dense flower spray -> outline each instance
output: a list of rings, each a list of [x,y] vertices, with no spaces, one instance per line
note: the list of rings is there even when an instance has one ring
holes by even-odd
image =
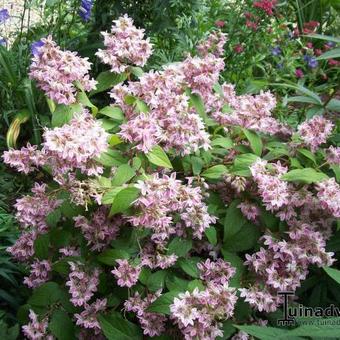
[[[110,33],[102,32],[104,39],[105,50],[99,50],[96,54],[102,61],[102,62],[111,66],[111,71],[119,73],[124,72],[127,68],[129,64],[134,65],[141,66],[145,65],[152,52],[152,46],[149,41],[149,38],[144,39],[144,29],[137,29],[133,24],[133,20],[126,15],[116,20],[113,21],[113,25]]]
[[[34,51],[33,62],[30,68],[30,77],[36,80],[39,88],[43,90],[48,97],[60,104],[73,104],[76,100],[77,87],[74,83],[78,82],[79,86],[83,87],[85,91],[89,91],[95,88],[96,84],[95,80],[91,79],[88,73],[91,65],[86,58],[79,57],[76,53],[68,51],[62,51],[52,39],[52,37],[42,38],[41,40],[43,44],[38,48],[36,54]]]

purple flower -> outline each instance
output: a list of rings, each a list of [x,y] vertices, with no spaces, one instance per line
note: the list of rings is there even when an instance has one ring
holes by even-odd
[[[84,21],[89,21],[90,18],[93,5],[93,0],[82,0],[81,3],[79,10],[79,14]]]
[[[282,51],[280,47],[279,46],[275,46],[275,47],[271,49],[271,52],[273,56],[278,56],[282,54]]]
[[[329,47],[331,47],[331,48],[336,46],[336,43],[332,41],[329,41],[325,44]]]
[[[6,44],[6,39],[2,38],[0,38],[0,46],[5,46]]]
[[[0,24],[5,22],[5,21],[9,19],[10,16],[7,9],[1,9],[0,12]]]
[[[32,55],[36,57],[37,56],[39,55],[39,51],[42,46],[44,46],[44,42],[42,40],[38,40],[38,41],[32,43],[31,46],[31,51]]]
[[[310,68],[316,68],[318,66],[318,62],[314,56],[305,55],[304,58],[304,60]]]

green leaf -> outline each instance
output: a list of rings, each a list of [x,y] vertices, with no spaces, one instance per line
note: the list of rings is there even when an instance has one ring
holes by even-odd
[[[314,154],[310,151],[306,149],[298,149],[298,152],[303,155],[307,158],[311,160],[315,165],[316,163],[316,159]]]
[[[118,192],[122,190],[124,188],[122,187],[116,187],[106,192],[102,198],[102,203],[105,204],[112,204],[113,201]]]
[[[147,105],[146,104],[146,103],[139,99],[136,99],[135,104],[137,111],[141,113],[145,113],[150,111]]]
[[[191,163],[192,167],[193,174],[197,176],[198,175],[201,173],[204,163],[202,159],[194,156],[190,158]]]
[[[121,190],[116,194],[113,200],[110,212],[110,216],[111,216],[115,214],[123,212],[128,209],[137,198],[138,198],[140,191],[138,188],[133,187],[129,187]]]
[[[99,315],[98,318],[99,324],[100,322],[101,329],[108,340],[142,340],[143,338],[142,333],[140,327],[129,321],[125,319],[118,312],[114,312],[109,315]]]
[[[165,284],[165,280],[167,275],[167,271],[165,270],[160,270],[156,272],[151,274],[148,278],[146,284],[149,290],[155,292],[160,289],[163,289]]]
[[[116,171],[112,181],[112,185],[115,186],[119,186],[126,183],[134,177],[136,173],[128,164],[124,164],[120,166],[119,166]]]
[[[237,255],[234,253],[229,252],[222,249],[222,253],[225,261],[229,262],[230,263],[232,267],[236,268],[236,272],[234,276],[230,279],[229,285],[232,287],[239,286],[239,283],[241,279],[241,277],[245,271],[244,261]]]
[[[119,151],[115,150],[108,150],[100,155],[100,156],[97,160],[98,162],[107,167],[109,167],[118,166],[127,162],[127,159],[123,157]]]
[[[73,340],[75,337],[74,331],[74,327],[73,323],[71,319],[66,312],[65,312],[61,310],[55,310],[52,315],[51,320],[48,327],[52,334],[59,340]]]
[[[29,304],[35,306],[47,306],[51,304],[56,302],[62,298],[62,293],[60,288],[57,283],[53,282],[47,282],[42,285],[34,290],[33,293],[27,302]]]
[[[222,177],[223,175],[227,173],[227,169],[226,166],[222,165],[216,165],[214,166],[213,166],[204,171],[201,175],[202,176],[209,179],[218,179]]]
[[[130,66],[129,69],[133,75],[137,77],[138,78],[140,78],[144,73],[143,69],[139,67],[134,66]]]
[[[90,100],[87,95],[84,91],[80,91],[82,92],[78,92],[77,97],[77,102],[82,104],[83,106],[91,108],[90,109],[94,116],[98,113],[98,109]]]
[[[331,99],[327,105],[326,108],[331,111],[338,112],[340,112],[340,100],[338,99]]]
[[[247,250],[255,246],[260,236],[258,228],[254,225],[250,223],[246,223],[246,224],[242,226],[241,230],[235,234],[225,240],[223,245],[223,249],[228,252],[238,252]]]
[[[340,48],[335,48],[333,49],[328,51],[324,53],[315,59],[319,60],[323,60],[339,58],[340,56]]]
[[[166,287],[167,287],[169,291],[176,291],[174,290],[186,291],[189,281],[181,278],[177,276],[170,272],[169,272],[165,280]]]
[[[228,137],[217,137],[216,139],[212,140],[211,145],[214,146],[220,146],[226,149],[229,149],[233,147],[233,141]]]
[[[319,39],[327,41],[332,41],[338,43],[340,43],[340,38],[338,38],[334,36],[323,35],[319,34],[316,34],[312,33],[314,34],[304,35],[305,37]]]
[[[51,124],[52,122],[52,127],[59,127],[70,122],[70,121],[73,117],[74,113],[78,113],[81,112],[81,107],[79,104],[75,104],[66,106],[66,105],[61,104],[56,106],[56,108],[52,115],[52,119]]]
[[[234,162],[234,164],[231,170],[235,175],[248,177],[252,175],[249,168],[258,158],[259,157],[255,155],[250,153],[245,153],[247,154],[242,154],[235,157]]]
[[[242,228],[247,222],[247,220],[243,215],[241,211],[237,206],[240,204],[240,200],[234,200],[228,207],[226,213],[226,215],[224,221],[224,242],[232,236],[239,232]]]
[[[340,284],[340,271],[336,269],[328,267],[323,267],[323,268],[328,275],[339,284]]]
[[[129,254],[126,251],[118,249],[108,249],[98,255],[97,256],[97,261],[107,265],[112,266],[116,265],[116,260],[119,259],[127,259],[129,258]]]
[[[246,137],[250,143],[251,149],[253,150],[256,155],[261,156],[263,148],[263,144],[261,139],[259,135],[255,132],[245,129],[243,129],[243,131]]]
[[[301,182],[309,184],[312,183],[316,183],[329,178],[328,177],[327,175],[321,172],[318,172],[312,168],[304,168],[302,169],[298,169],[292,170],[285,174],[281,177],[283,180],[290,181],[294,181]]]
[[[175,237],[169,244],[167,253],[168,255],[173,254],[177,255],[179,257],[183,257],[189,252],[192,247],[192,240],[186,239],[179,237]]]
[[[46,222],[48,226],[52,228],[56,227],[61,217],[61,210],[59,209],[57,209],[53,211],[46,216]]]
[[[305,96],[292,96],[294,97],[289,97],[287,98],[287,102],[297,102],[304,103],[315,104],[319,104],[318,101],[317,101],[313,98]]]
[[[34,248],[35,254],[40,260],[49,258],[48,257],[49,249],[49,234],[46,233],[39,236],[37,238],[34,243]]]
[[[177,263],[179,266],[185,273],[194,278],[198,278],[199,276],[199,271],[197,267],[197,263],[201,260],[198,258],[199,259],[192,258],[186,259],[182,258],[178,260]]]
[[[205,287],[202,282],[203,281],[199,280],[195,279],[197,280],[193,280],[189,282],[187,289],[190,293],[191,292],[195,290],[197,288],[201,291],[205,289]]]
[[[157,145],[158,146],[153,147],[146,155],[147,159],[153,164],[159,166],[172,169],[173,168],[171,163],[167,155],[161,147]]]
[[[205,230],[205,234],[210,244],[215,245],[217,244],[217,233],[215,227],[212,226],[210,227],[209,228]]]
[[[340,167],[337,165],[330,165],[330,167],[333,171],[335,175],[337,181],[339,182],[340,180]]]
[[[241,326],[239,325],[235,325],[233,326],[237,328],[242,331],[243,331],[248,334],[254,336],[259,339],[263,340],[282,339],[288,339],[287,335],[288,331],[287,330],[278,328],[261,326],[251,325],[245,325]]]
[[[104,115],[113,119],[114,120],[119,121],[123,121],[124,117],[124,114],[120,107],[116,106],[107,106],[105,107],[98,112],[103,115]]]
[[[190,101],[191,105],[195,108],[200,117],[205,121],[208,119],[205,109],[203,100],[202,100],[201,96],[195,93],[191,93],[190,96]]]
[[[94,95],[95,94],[105,91],[122,82],[127,78],[127,75],[124,73],[119,74],[108,71],[105,71],[100,73],[96,79],[98,83],[95,90],[92,90],[89,95],[90,97]]]
[[[169,306],[173,303],[174,298],[177,297],[180,292],[178,291],[170,291],[170,292],[163,294],[148,307],[147,310],[148,312],[152,312],[164,314],[170,315],[170,310]]]

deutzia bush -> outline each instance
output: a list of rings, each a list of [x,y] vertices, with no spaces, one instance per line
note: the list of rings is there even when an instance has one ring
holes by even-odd
[[[141,68],[151,54],[152,46],[142,30],[135,27],[131,19],[125,16],[113,22],[111,33],[104,33],[104,48],[96,54],[112,70],[101,73],[95,81],[89,77],[90,63],[75,53],[61,50],[50,36],[42,41],[31,64],[30,75],[47,96],[52,115],[51,126],[45,128],[41,147],[28,145],[20,150],[8,150],[3,156],[5,163],[23,173],[39,172],[31,195],[19,198],[15,205],[17,219],[23,229],[20,238],[8,250],[16,260],[28,266],[24,282],[31,290],[31,296],[19,312],[24,336],[29,339],[139,339],[157,336],[161,339],[184,339],[249,338],[244,331],[237,333],[236,327],[246,323],[265,326],[283,302],[278,291],[297,291],[312,269],[333,265],[335,255],[326,249],[326,242],[334,235],[336,218],[340,217],[339,148],[327,142],[335,131],[334,123],[321,116],[314,116],[294,129],[275,118],[276,99],[272,93],[237,95],[232,84],[219,84],[219,76],[225,65],[221,57],[227,36],[217,31],[199,45],[197,55],[189,55],[181,62],[164,66],[161,70],[144,73]],[[108,91],[113,104],[102,108],[96,107],[96,93]]]

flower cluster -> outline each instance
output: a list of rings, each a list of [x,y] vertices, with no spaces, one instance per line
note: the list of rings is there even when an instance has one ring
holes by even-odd
[[[262,92],[257,96],[247,95],[237,96],[232,85],[226,84],[222,84],[222,95],[219,96],[213,105],[214,109],[212,115],[221,125],[232,126],[239,126],[265,133],[270,135],[277,134],[289,135],[291,132],[289,128],[275,119],[272,115],[271,111],[275,108],[276,104],[275,97],[269,92]]]
[[[84,21],[89,21],[90,19],[94,0],[82,0],[81,3],[79,10],[79,14]]]
[[[129,64],[133,65],[144,66],[146,63],[152,52],[152,46],[149,41],[149,38],[144,39],[144,29],[137,29],[133,24],[133,20],[126,15],[113,21],[114,24],[111,29],[110,33],[106,32],[102,32],[104,39],[105,50],[99,50],[96,54],[102,61],[102,62],[111,66],[111,71],[118,73],[124,72],[127,68]]]
[[[76,53],[68,51],[62,51],[52,39],[50,36],[42,39],[43,45],[38,48],[38,52],[33,57],[33,61],[30,68],[30,77],[36,80],[39,88],[43,90],[48,97],[60,104],[71,104],[75,102],[77,89],[75,83],[78,82],[81,87],[86,91],[94,90],[97,82],[89,77],[90,64],[86,58],[80,58]]]
[[[314,117],[304,122],[298,126],[298,131],[301,138],[306,145],[310,147],[312,151],[315,151],[321,144],[325,143],[328,138],[332,132],[334,126],[332,122],[328,120],[321,116],[314,116]]]
[[[340,187],[338,183],[336,183],[335,179],[331,177],[331,179],[320,182],[317,185],[317,196],[323,208],[328,211],[336,218],[340,218]]]
[[[277,0],[261,0],[257,1],[254,1],[253,6],[262,10],[269,16],[272,16],[274,13],[275,7],[277,3]]]
[[[90,221],[84,216],[78,216],[74,218],[75,222],[75,227],[80,229],[92,251],[99,251],[107,247],[113,239],[115,239],[118,233],[121,222],[120,218],[111,219],[110,221],[107,216],[108,212],[105,207],[101,207],[93,213],[92,217]]]
[[[205,339],[215,339],[216,337],[223,336],[223,334],[219,320],[231,318],[233,316],[234,308],[237,298],[235,291],[235,289],[229,288],[227,284],[223,285],[211,285],[201,292],[197,287],[191,293],[187,291],[187,292],[179,294],[179,296],[175,298],[173,303],[170,307],[171,314],[171,318],[178,326],[186,340],[192,340],[198,337]]]
[[[134,286],[137,282],[141,271],[141,267],[139,266],[134,266],[130,264],[129,264],[128,260],[124,259],[119,259],[115,261],[118,263],[118,267],[111,271],[111,273],[115,276],[117,280],[117,284],[122,287],[130,287]]]
[[[162,293],[159,291],[153,294],[149,294],[143,299],[137,291],[134,296],[131,297],[125,301],[124,306],[125,310],[136,313],[139,322],[143,330],[144,335],[147,335],[151,337],[160,335],[164,332],[165,328],[165,323],[167,319],[164,315],[157,313],[147,312],[146,310],[152,302],[153,303]]]
[[[69,274],[69,281],[67,281],[65,285],[69,287],[69,291],[71,295],[71,302],[76,306],[85,306],[90,299],[92,298],[93,294],[97,291],[97,287],[99,283],[99,270],[96,268],[89,272],[85,272],[86,268],[79,263],[70,262],[69,264],[71,270]]]
[[[30,310],[29,314],[30,322],[22,327],[23,334],[30,340],[41,340],[39,339],[53,340],[54,338],[52,335],[48,334],[48,318],[44,318],[43,320],[39,321],[38,319],[38,315],[32,310]]]
[[[207,207],[204,203],[200,187],[193,187],[190,182],[186,185],[182,184],[180,180],[176,180],[176,173],[172,173],[171,176],[164,175],[161,178],[157,173],[143,182],[141,181],[136,185],[141,191],[141,195],[135,203],[135,207],[140,211],[138,215],[131,217],[130,221],[134,226],[147,228],[152,230],[151,240],[162,245],[171,235],[175,234],[184,237],[190,229],[194,238],[201,239],[204,232],[211,224],[215,223],[216,219],[208,214]],[[179,215],[180,221],[174,223],[175,214]]]
[[[129,121],[121,126],[120,136],[125,140],[136,145],[136,149],[147,152],[160,142],[166,150],[174,150],[183,155],[198,151],[201,147],[205,150],[209,149],[210,141],[201,118],[194,110],[189,107],[189,98],[185,93],[184,85],[187,77],[193,86],[192,90],[196,89],[204,92],[204,88],[200,84],[209,76],[209,90],[218,79],[219,66],[215,64],[210,67],[207,60],[195,57],[195,59],[188,57],[184,64],[168,66],[161,71],[146,73],[140,77],[139,81],[129,82],[128,86],[124,85],[117,85],[111,92],[111,96],[123,109]],[[126,104],[125,99],[128,94],[143,100],[150,111],[137,114],[133,111],[133,107]],[[207,55],[206,59],[220,60],[211,55]],[[203,69],[214,70],[213,76]]]
[[[308,273],[308,266],[315,263],[318,267],[331,265],[334,261],[332,258],[333,254],[325,252],[325,243],[324,239],[319,232],[314,231],[310,226],[305,225],[300,228],[288,232],[289,240],[275,240],[271,235],[266,235],[262,238],[266,247],[261,249],[252,255],[246,255],[246,264],[256,277],[256,281],[254,285],[249,288],[240,288],[241,296],[255,308],[260,311],[273,312],[283,302],[282,297],[278,296],[278,291],[295,291],[306,277]]]
[[[108,135],[99,122],[93,119],[85,108],[81,113],[75,115],[68,124],[52,129],[45,129],[43,136],[44,141],[42,150],[38,150],[35,146],[28,145],[20,150],[10,150],[4,153],[3,158],[6,163],[20,171],[27,173],[34,170],[40,166],[47,165],[51,167],[52,171],[55,175],[60,174],[79,169],[84,173],[90,175],[100,174],[103,168],[93,161],[95,157],[99,157],[101,153],[107,150],[108,146]]]
[[[30,276],[24,278],[24,284],[25,284],[30,288],[34,288],[38,287],[42,284],[50,279],[50,273],[52,269],[51,266],[50,262],[46,260],[42,260],[44,261],[36,261],[31,265]]]
[[[218,57],[222,56],[224,53],[224,46],[227,40],[227,36],[226,34],[221,32],[222,31],[215,31],[211,33],[210,33],[207,39],[202,42],[197,46],[197,50],[200,55],[205,56],[211,53]]]

